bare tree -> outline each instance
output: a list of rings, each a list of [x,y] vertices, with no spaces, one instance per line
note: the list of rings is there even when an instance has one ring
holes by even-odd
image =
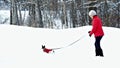
[[[118,26],[116,27],[120,28],[120,3],[118,3],[117,11],[118,13],[118,19],[117,17]],[[120,1],[118,0],[117,0],[118,2]]]
[[[40,9],[41,5],[40,5],[42,1],[40,0],[35,1],[37,2],[37,8],[38,12],[37,10],[38,14],[39,26],[39,27],[43,27],[43,23],[42,19],[41,8]]]
[[[17,1],[18,0],[11,0],[11,8],[10,12],[11,16],[10,14],[11,19],[10,17],[11,21],[10,19],[10,24],[17,25],[19,25],[18,15],[17,8],[17,3],[16,5]]]
[[[76,27],[77,23],[77,15],[76,10],[75,3],[76,2],[72,1],[70,13],[71,15],[71,19],[73,24],[73,28]]]
[[[67,18],[66,10],[66,6],[64,1],[62,1],[62,18],[61,16],[63,27],[67,28],[68,27]]]

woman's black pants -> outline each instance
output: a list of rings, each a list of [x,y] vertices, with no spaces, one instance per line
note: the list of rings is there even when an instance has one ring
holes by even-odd
[[[100,42],[103,36],[97,36],[99,37],[95,37],[95,48],[96,56],[102,56],[103,57],[104,56],[103,53],[102,49],[100,45]]]

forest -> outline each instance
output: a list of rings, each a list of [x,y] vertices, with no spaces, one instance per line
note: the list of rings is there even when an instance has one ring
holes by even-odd
[[[12,25],[29,26],[29,27],[44,28],[59,29],[70,28],[74,28],[89,25],[91,25],[91,20],[89,16],[88,17],[88,13],[90,10],[94,10],[96,11],[98,16],[102,19],[103,25],[104,26],[111,27],[115,27],[120,28],[120,0],[0,0],[0,10],[9,10],[10,14],[9,16],[10,18],[9,24]],[[7,22],[5,21],[9,19],[5,19],[4,23],[6,23]]]

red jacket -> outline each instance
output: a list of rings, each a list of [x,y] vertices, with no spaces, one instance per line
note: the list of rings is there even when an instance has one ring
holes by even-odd
[[[101,36],[105,35],[104,34],[102,27],[102,22],[100,18],[96,15],[97,16],[93,16],[92,25],[92,29],[90,33],[90,35],[94,34],[95,37]]]
[[[48,53],[53,50],[51,49],[44,48],[43,51],[47,53]]]

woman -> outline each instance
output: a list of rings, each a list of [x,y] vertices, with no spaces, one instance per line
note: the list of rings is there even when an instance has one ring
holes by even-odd
[[[102,23],[101,19],[97,16],[97,13],[93,10],[92,9],[89,13],[90,18],[91,16],[92,22],[92,30],[88,32],[90,37],[94,34],[95,38],[95,48],[96,56],[102,56],[103,57],[104,56],[103,53],[102,49],[100,45],[100,42],[102,38],[104,35],[104,33],[102,27]]]

